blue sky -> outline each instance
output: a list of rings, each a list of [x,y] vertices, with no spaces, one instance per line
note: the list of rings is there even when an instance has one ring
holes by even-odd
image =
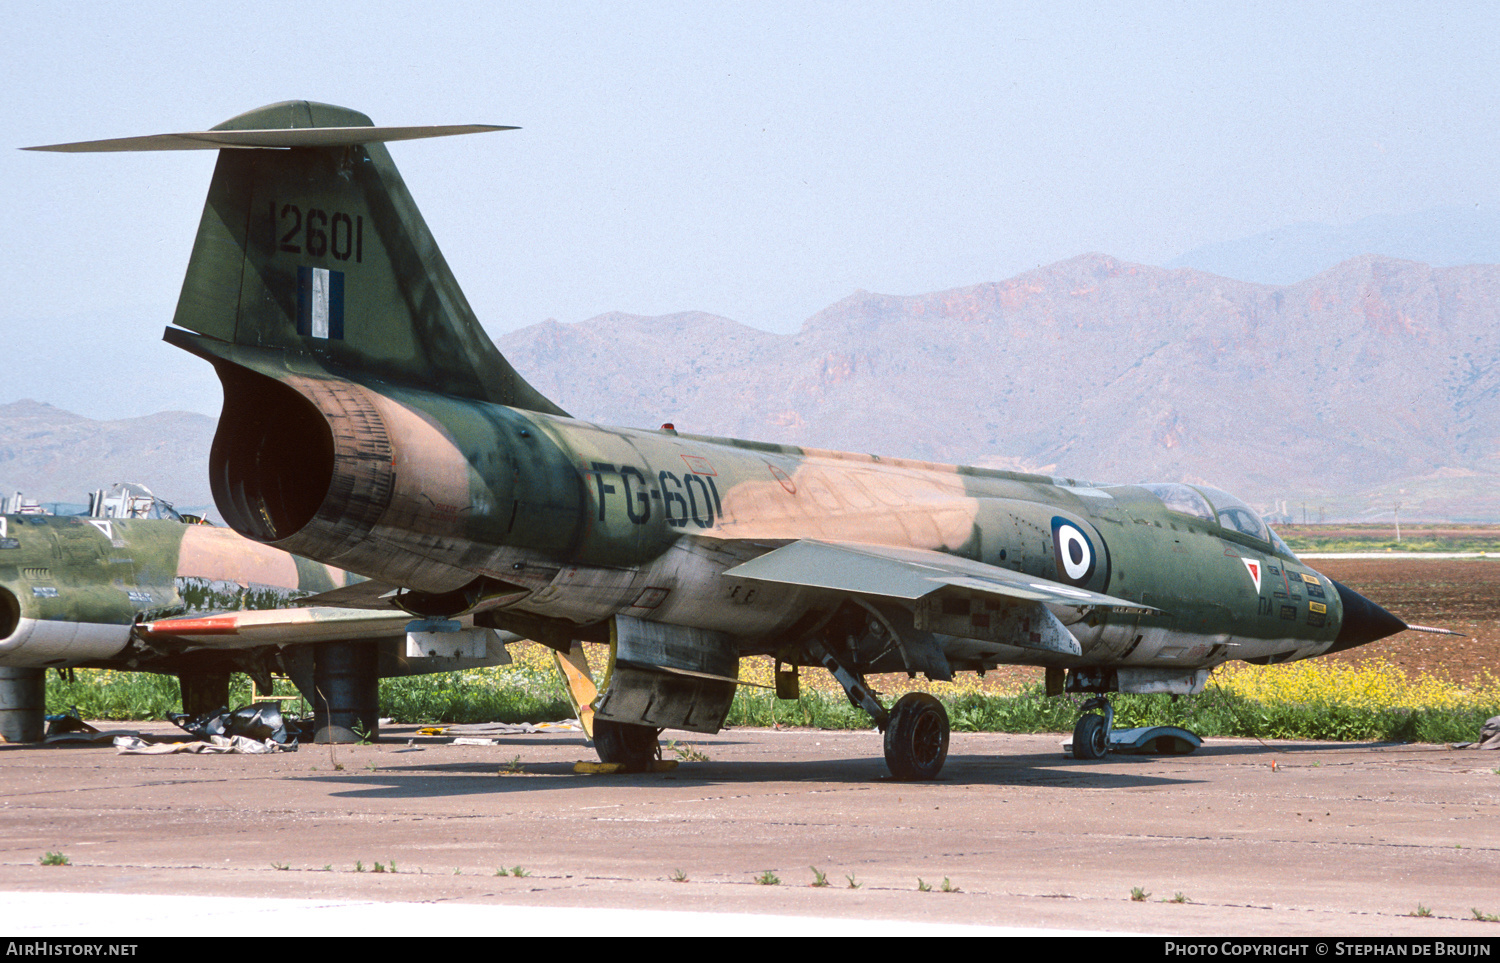
[[[1090,250],[1159,265],[1192,248],[1308,220],[1336,224],[1439,206],[1494,208],[1500,200],[1499,8],[1491,4],[986,4],[698,3],[370,4],[10,3],[0,41],[6,149],[0,151],[0,229],[6,237],[0,327],[9,355],[0,403],[30,396],[98,418],[180,408],[217,413],[218,387],[207,367],[157,341],[173,307],[214,160],[211,152],[66,156],[16,151],[22,145],[205,128],[254,106],[302,97],[358,108],[380,124],[487,123],[520,125],[520,131],[391,146],[397,162],[480,318],[494,335],[551,317],[569,323],[613,310],[650,314],[702,309],[775,331],[795,330],[808,315],[859,288],[906,295],[999,279]]]

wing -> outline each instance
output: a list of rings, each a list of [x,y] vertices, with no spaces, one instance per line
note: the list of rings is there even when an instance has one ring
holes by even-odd
[[[726,575],[764,581],[821,588],[908,601],[916,600],[949,586],[1011,602],[1033,602],[1079,609],[1104,607],[1123,612],[1150,614],[1160,610],[1140,603],[1098,593],[976,561],[929,550],[865,544],[800,540],[727,570]]]
[[[967,614],[946,625],[941,606],[921,621],[930,628],[925,644],[938,656],[936,668],[952,677],[932,632],[1075,657],[1082,654],[1078,640],[1066,629],[1056,610],[1080,619],[1088,609],[1109,608],[1123,612],[1151,613],[1159,610],[1137,603],[968,559],[928,550],[867,544],[803,540],[786,545],[728,570],[725,574],[750,579],[826,589],[879,599],[918,603],[918,608],[931,608],[937,603],[920,601],[947,588],[1003,604],[984,616],[983,629]],[[915,635],[902,650],[908,660],[924,643]]]
[[[329,607],[343,609],[360,609],[385,613],[404,612],[396,600],[401,591],[398,586],[371,580],[365,580],[297,600],[295,604],[301,607]],[[489,585],[486,591],[471,600],[470,614],[510,604],[530,594],[521,587],[488,579]]]
[[[361,580],[332,590],[298,599],[294,604],[304,607],[331,607],[345,609],[363,609],[388,613],[400,611],[393,600],[400,589],[394,585],[372,580]]]

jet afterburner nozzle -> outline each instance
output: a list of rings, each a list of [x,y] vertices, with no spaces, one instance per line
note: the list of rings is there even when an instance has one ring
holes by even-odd
[[[1342,601],[1343,615],[1340,630],[1333,644],[1324,654],[1354,648],[1406,630],[1406,623],[1369,599],[1334,580],[1330,579]]]

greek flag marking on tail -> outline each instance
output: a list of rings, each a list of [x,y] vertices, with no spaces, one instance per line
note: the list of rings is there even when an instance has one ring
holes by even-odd
[[[344,273],[328,269],[302,266],[298,268],[298,334],[315,338],[342,340],[344,336],[343,323]]]

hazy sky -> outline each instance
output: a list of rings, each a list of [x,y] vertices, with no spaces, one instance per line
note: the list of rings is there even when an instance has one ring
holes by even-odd
[[[1494,4],[806,3],[252,3],[227,8],[197,3],[6,3],[0,45],[5,142],[0,153],[0,236],[5,237],[0,325],[7,360],[0,403],[31,396],[98,418],[178,408],[218,413],[219,390],[208,366],[157,341],[170,319],[215,158],[212,152],[62,155],[14,151],[26,145],[206,128],[256,105],[306,98],[358,108],[379,124],[486,123],[520,125],[521,131],[391,145],[391,152],[476,311],[493,335],[551,317],[571,323],[612,309],[649,315],[699,309],[781,332],[858,288],[905,295],[994,280],[1090,250],[1160,264],[1189,249],[1305,220],[1338,223],[1438,206],[1494,206],[1500,199],[1500,7]]]

